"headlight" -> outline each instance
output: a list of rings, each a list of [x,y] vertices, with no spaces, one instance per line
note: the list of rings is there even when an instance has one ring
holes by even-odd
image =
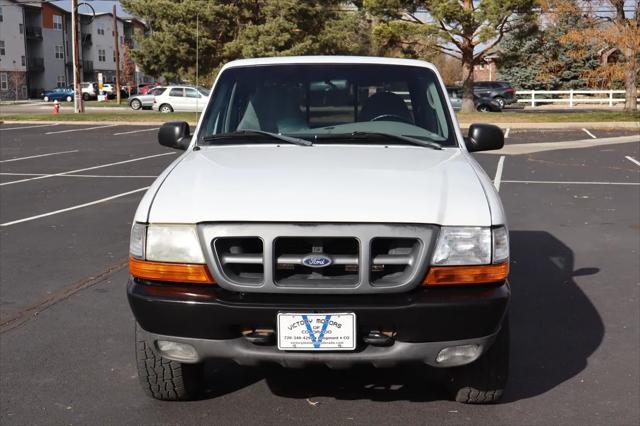
[[[441,266],[468,265],[481,265],[493,263],[500,263],[508,260],[509,255],[508,234],[505,226],[492,229],[484,227],[442,227],[440,233],[431,264]]]
[[[201,264],[205,263],[204,257],[194,225],[150,225],[147,227],[145,259],[152,261],[184,263],[192,263]]]
[[[135,222],[131,230],[129,269],[132,276],[140,279],[163,282],[173,282],[195,284],[216,284],[207,267],[202,249],[200,245],[195,225],[147,225]]]
[[[496,283],[506,279],[509,271],[509,249],[508,232],[506,228],[502,226],[497,228],[479,227],[442,227],[437,241],[429,271],[423,282],[423,285],[462,285]]]
[[[442,227],[440,233],[433,258],[432,265],[469,265],[486,264],[491,263],[491,232],[489,228],[473,227]]]

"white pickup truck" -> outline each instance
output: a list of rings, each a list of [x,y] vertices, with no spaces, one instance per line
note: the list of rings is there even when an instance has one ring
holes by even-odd
[[[502,148],[504,141],[500,128],[483,124],[471,125],[467,138],[462,135],[436,68],[429,63],[413,60],[366,57],[305,57],[240,60],[226,64],[219,74],[205,110],[193,134],[185,121],[163,124],[158,135],[160,144],[185,151],[155,180],[138,207],[131,232],[128,298],[136,320],[137,360],[140,380],[146,392],[157,399],[180,400],[196,397],[204,381],[203,362],[212,359],[228,359],[247,366],[269,361],[296,368],[317,362],[338,369],[362,362],[385,368],[412,361],[446,369],[446,385],[455,400],[468,403],[493,403],[501,397],[507,378],[509,359],[509,244],[504,212],[496,190],[469,152]]]

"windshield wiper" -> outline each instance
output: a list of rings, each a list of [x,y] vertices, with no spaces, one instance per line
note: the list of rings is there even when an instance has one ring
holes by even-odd
[[[314,135],[315,140],[330,139],[345,139],[351,137],[358,137],[375,136],[398,140],[411,144],[430,148],[438,150],[442,150],[442,146],[437,143],[423,140],[412,137],[402,135],[380,132],[358,131],[354,131],[350,133],[334,133],[318,134]]]
[[[304,139],[284,135],[260,130],[247,129],[226,133],[209,135],[202,138],[203,142],[211,142],[223,139],[229,139],[241,137],[248,135],[263,135],[289,143],[301,146],[312,146],[312,142]]]

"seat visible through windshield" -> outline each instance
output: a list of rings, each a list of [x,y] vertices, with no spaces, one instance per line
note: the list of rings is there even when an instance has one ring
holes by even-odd
[[[435,73],[424,67],[389,65],[344,65],[307,64],[303,65],[271,65],[231,68],[223,71],[213,92],[213,104],[207,110],[203,124],[203,136],[245,130],[259,130],[301,137],[311,137],[324,134],[346,134],[356,132],[373,132],[397,134],[433,141],[445,146],[455,145],[449,113]]]

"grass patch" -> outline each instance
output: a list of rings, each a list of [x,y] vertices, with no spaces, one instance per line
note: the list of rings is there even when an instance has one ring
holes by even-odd
[[[119,108],[122,107],[127,108],[129,107],[128,103],[128,99],[121,99],[121,104],[118,104],[116,100],[110,100],[107,102],[99,102],[96,100],[85,101],[84,103],[85,107],[99,108],[103,108],[107,107],[111,108],[115,107]]]
[[[153,113],[137,113],[132,111],[124,110],[125,111],[95,112],[90,112],[82,114],[67,113],[55,114],[50,113],[42,114],[0,114],[0,120],[13,121],[41,121],[64,122],[95,121],[116,122],[129,123],[133,122],[138,123],[162,123],[172,121],[184,121],[196,123],[196,113],[178,112],[169,114]]]
[[[500,113],[457,113],[458,121],[465,123],[477,122],[496,123],[548,123],[555,122],[559,123],[566,122],[640,122],[640,112],[626,112],[618,111],[558,113],[550,112],[519,112],[507,111]],[[127,108],[120,111],[92,111],[81,114],[75,114],[67,110],[59,114],[45,113],[17,114],[0,114],[0,120],[15,121],[56,121],[63,122],[86,121],[97,121],[149,123],[161,123],[171,121],[187,121],[192,123],[196,122],[196,113],[179,112],[168,114],[163,114],[156,112],[149,112],[133,111]],[[104,107],[117,105],[111,102],[107,104],[101,103]]]
[[[499,113],[457,113],[458,121],[463,122],[518,123],[539,123],[562,122],[640,122],[640,111],[633,112],[613,111],[583,112],[521,112],[506,111]]]

